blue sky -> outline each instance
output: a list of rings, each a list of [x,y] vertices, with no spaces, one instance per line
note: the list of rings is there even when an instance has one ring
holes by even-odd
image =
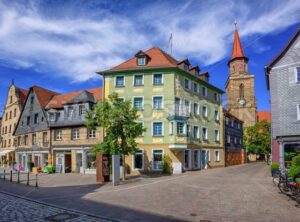
[[[94,72],[112,67],[131,57],[140,49],[147,50],[153,46],[157,46],[168,51],[168,38],[173,32],[173,56],[179,60],[188,57],[194,66],[198,64],[202,71],[209,71],[211,76],[211,83],[223,90],[228,74],[227,64],[231,54],[234,27],[233,22],[236,17],[238,21],[238,27],[245,54],[249,59],[249,72],[255,74],[255,90],[259,110],[266,110],[270,108],[269,101],[269,94],[266,88],[264,73],[264,67],[282,48],[300,25],[300,0],[281,1],[224,1],[202,0],[186,1],[182,0],[168,1],[111,0],[95,1],[74,0],[70,1],[39,0],[33,1],[16,1],[2,0],[0,6],[0,108],[4,105],[8,88],[12,78],[21,88],[27,88],[34,84],[59,92],[64,92],[101,86],[101,79]]]

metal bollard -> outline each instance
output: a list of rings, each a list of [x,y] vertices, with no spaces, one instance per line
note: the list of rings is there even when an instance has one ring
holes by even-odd
[[[28,187],[29,183],[29,177],[30,175],[28,171],[27,176],[27,184],[26,184]]]
[[[20,171],[18,171],[17,176],[17,183],[20,183]]]
[[[36,174],[36,183],[35,187],[38,188],[38,174]]]
[[[5,177],[6,173],[4,168],[4,182],[6,178]]]
[[[12,169],[10,172],[10,182],[12,182]]]

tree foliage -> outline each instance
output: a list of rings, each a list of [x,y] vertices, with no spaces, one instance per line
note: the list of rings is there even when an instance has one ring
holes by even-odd
[[[254,126],[246,128],[244,131],[244,144],[248,150],[249,153],[256,154],[270,154],[271,152],[271,127],[270,123],[265,120],[258,122],[257,122]]]
[[[119,98],[117,93],[109,94],[109,98],[104,100],[93,107],[93,109],[87,112],[87,120],[86,124],[88,128],[93,129],[97,127],[102,127],[104,130],[104,141],[94,146],[93,150],[95,154],[96,153],[100,152],[104,154],[108,154],[110,156],[114,154],[121,155],[123,159],[124,167],[125,165],[125,155],[134,154],[137,150],[137,144],[135,139],[145,131],[144,127],[139,123],[137,121],[139,116],[136,109],[132,107],[131,102],[129,101],[124,101]]]

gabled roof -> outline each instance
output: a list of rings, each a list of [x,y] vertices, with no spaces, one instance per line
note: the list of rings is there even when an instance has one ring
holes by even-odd
[[[28,92],[27,90],[21,88],[17,88],[19,95],[20,102],[22,106],[24,106]]]
[[[190,71],[195,69],[195,71],[196,69],[199,73],[200,69],[198,65],[196,66],[195,66],[191,68],[190,67]]]
[[[257,121],[259,122],[263,120],[267,120],[270,124],[271,122],[271,115],[270,111],[258,111],[257,114]]]
[[[102,89],[100,88],[92,88],[94,89],[82,90],[76,91],[64,94],[55,95],[49,102],[46,107],[47,110],[52,109],[56,109],[63,108],[63,105],[66,104],[74,103],[78,102],[79,96],[82,95],[86,95],[86,97],[85,98],[81,97],[82,101],[80,102],[84,102],[88,100],[92,100],[95,102],[101,101],[102,97]]]
[[[37,86],[32,86],[31,88],[30,86],[29,93],[32,89],[34,91],[36,95],[40,105],[43,110],[45,108],[47,104],[53,96],[60,94],[58,93],[53,91]]]
[[[176,65],[179,65],[183,63],[188,64],[186,65],[191,65],[191,64],[187,58],[183,60],[177,63],[179,64]]]
[[[136,57],[134,57],[106,71],[132,70],[135,69],[155,68],[172,67],[176,67],[178,62],[178,61],[168,54],[159,48],[155,47],[152,48],[144,52],[139,50],[138,55],[139,53],[143,53],[145,54],[151,58],[148,62],[146,66],[138,66],[136,62]]]

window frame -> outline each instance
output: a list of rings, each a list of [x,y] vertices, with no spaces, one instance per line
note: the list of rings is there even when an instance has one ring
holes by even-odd
[[[199,84],[197,82],[193,82],[193,91],[195,94],[198,94],[199,91]],[[196,88],[195,87],[196,86]],[[196,89],[196,90],[195,89]]]
[[[146,64],[146,57],[144,56],[140,56],[142,57],[137,57],[137,65],[140,66],[145,66]],[[141,64],[140,61],[143,61]]]
[[[116,75],[115,78],[115,86],[116,88],[120,88],[125,87],[125,76],[123,75]],[[117,85],[117,81],[118,83],[117,79],[120,77],[124,78],[123,79],[123,85]]]
[[[61,129],[57,129],[54,131],[54,135],[55,141],[62,141],[62,130]],[[58,135],[60,135],[60,138],[58,138]],[[57,133],[60,132],[60,134]]]
[[[202,108],[202,117],[204,118],[208,118],[208,110],[207,105],[203,105]],[[205,113],[203,112],[203,108],[205,108]]]
[[[161,156],[162,154],[162,161],[161,162],[163,163],[164,149],[160,148],[154,148],[156,149],[152,149],[152,162],[151,166],[152,164],[151,168],[152,166],[152,171],[161,171],[164,169],[154,169],[154,151],[162,151]]]
[[[162,121],[153,121],[152,124],[152,137],[163,137],[164,135],[164,122]],[[157,123],[161,123],[162,127],[162,131],[161,129],[162,133],[163,134],[158,135],[154,135],[154,124],[156,124]]]
[[[220,142],[220,130],[219,129],[215,129],[215,140],[216,142]]]
[[[193,105],[193,109],[194,115],[195,115],[199,116],[200,114],[199,106],[200,108],[199,103],[196,103],[196,101]],[[197,109],[196,109],[195,108],[195,104],[197,107]],[[196,111],[195,113],[195,109]]]
[[[208,129],[206,127],[202,127],[202,139],[203,141],[207,141],[208,139]],[[205,130],[206,134],[205,132],[205,138],[203,132],[204,128]]]
[[[199,126],[193,126],[193,136],[195,139],[199,139]],[[195,129],[197,129],[197,132],[195,136],[195,133]]]
[[[220,151],[219,150],[215,150],[214,152],[214,156],[215,162],[220,162]],[[219,155],[216,155],[217,154]]]
[[[163,85],[164,83],[164,77],[163,73],[153,73],[152,76],[152,85],[157,86]],[[161,75],[161,83],[159,84],[155,84],[155,75]]]
[[[71,132],[72,130],[72,140],[79,140],[80,138],[80,128],[72,128]],[[79,136],[75,138],[74,135],[74,131],[77,130],[79,131],[77,132],[79,133],[75,134]]]
[[[190,90],[191,86],[190,88],[191,84],[191,80],[187,78],[184,78],[184,88]],[[186,80],[188,84],[188,89],[186,86]]]
[[[133,86],[137,87],[142,86],[144,86],[144,74],[134,74],[133,77]],[[136,84],[136,78],[137,76],[141,76],[142,78],[142,83],[140,84]]]
[[[133,96],[132,99],[132,104],[134,108],[135,108],[139,111],[143,111],[144,109],[144,96]],[[136,99],[142,99],[142,105],[141,109],[138,109],[135,107],[135,102],[134,104],[135,100]]]
[[[88,139],[95,139],[97,135],[96,134],[96,130],[92,129],[88,129],[87,132],[88,130],[87,134],[88,133],[87,137],[88,135]]]
[[[297,104],[297,120],[300,121],[300,104]]]
[[[203,97],[207,97],[208,94],[207,87],[203,86],[201,87],[201,93]],[[203,90],[205,90],[203,91]],[[204,93],[203,93],[204,92]]]
[[[185,123],[184,121],[176,121],[176,135],[182,136],[186,135],[186,131],[185,128],[186,128]],[[178,131],[179,127],[178,129],[179,124],[182,124],[182,133],[179,133]]]
[[[155,110],[163,110],[164,108],[164,96],[160,95],[154,95],[156,96],[152,96],[152,109]],[[155,108],[154,105],[154,98],[156,98],[157,97],[161,97],[161,108]]]
[[[300,83],[300,67],[295,67],[295,79],[296,83]],[[298,71],[299,68],[299,73]],[[299,75],[299,76],[298,77],[298,75]]]

